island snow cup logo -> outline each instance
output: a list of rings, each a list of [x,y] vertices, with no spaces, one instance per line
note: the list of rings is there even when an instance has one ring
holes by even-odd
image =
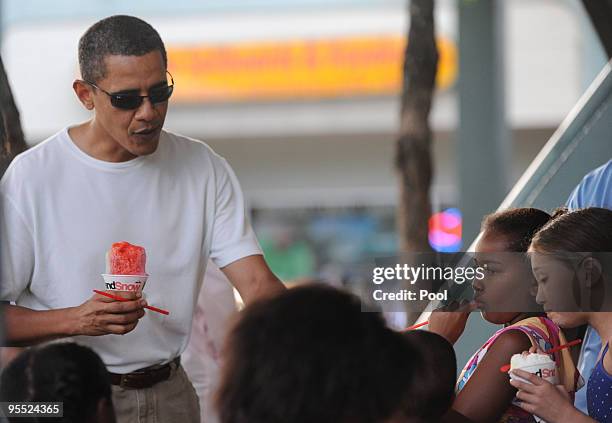
[[[139,292],[143,290],[148,277],[148,275],[117,275],[103,274],[102,276],[104,280],[104,289],[106,290],[128,292]]]

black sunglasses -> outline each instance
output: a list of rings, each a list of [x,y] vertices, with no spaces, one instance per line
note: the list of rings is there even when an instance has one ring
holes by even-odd
[[[173,78],[169,71],[165,72],[170,76],[171,84],[151,88],[146,96],[141,96],[136,93],[110,93],[99,87],[90,81],[84,80],[84,82],[98,89],[109,96],[112,106],[124,110],[131,110],[139,108],[146,97],[148,97],[152,104],[162,103],[168,101],[173,92],[174,83]]]

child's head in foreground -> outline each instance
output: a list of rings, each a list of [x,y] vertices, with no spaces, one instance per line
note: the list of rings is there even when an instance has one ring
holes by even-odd
[[[112,403],[110,377],[100,357],[90,348],[70,342],[61,342],[30,348],[21,353],[3,370],[0,382],[0,401],[17,402],[63,402],[63,417],[56,419],[47,417],[39,419],[42,423],[58,421],[70,423],[112,423],[116,421]],[[17,422],[26,420],[16,418]]]
[[[410,399],[419,389],[419,378],[424,377],[421,371],[424,364],[423,353],[410,339],[388,328],[380,313],[362,310],[362,304],[356,296],[319,284],[297,287],[272,298],[255,303],[245,308],[228,337],[221,386],[218,392],[217,405],[223,423],[278,423],[282,422],[355,423],[380,423],[408,421],[404,416],[423,405],[410,403]]]

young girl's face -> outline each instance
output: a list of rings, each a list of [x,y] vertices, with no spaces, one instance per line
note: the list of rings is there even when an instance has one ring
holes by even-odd
[[[537,283],[537,290],[536,301],[543,306],[545,312],[577,312],[579,309],[576,297],[577,279],[577,272],[566,262],[554,257],[553,255],[540,253],[530,248],[531,267]]]
[[[475,248],[475,259],[478,266],[485,268],[485,278],[481,280],[474,280],[472,285],[475,293],[474,300],[480,309],[484,319],[492,323],[499,324],[508,323],[524,312],[542,310],[536,303],[531,290],[533,284],[531,271],[523,255],[508,250],[509,241],[506,236],[489,231],[485,231]]]
[[[573,328],[588,323],[588,313],[580,312],[576,299],[576,291],[577,275],[575,270],[567,262],[557,259],[551,255],[539,253],[530,248],[529,252],[531,260],[531,267],[537,283],[537,290],[536,301],[541,304],[546,312],[548,317],[558,325],[564,328]]]

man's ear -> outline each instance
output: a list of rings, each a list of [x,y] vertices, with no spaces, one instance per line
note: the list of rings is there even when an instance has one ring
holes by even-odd
[[[584,287],[591,289],[598,285],[598,284],[602,282],[602,267],[600,261],[593,257],[586,257],[582,262],[579,270],[579,274],[582,279],[583,277]]]
[[[73,88],[79,100],[84,106],[88,110],[94,109],[93,95],[93,91],[92,87],[88,84],[81,80],[75,80],[73,83]]]

